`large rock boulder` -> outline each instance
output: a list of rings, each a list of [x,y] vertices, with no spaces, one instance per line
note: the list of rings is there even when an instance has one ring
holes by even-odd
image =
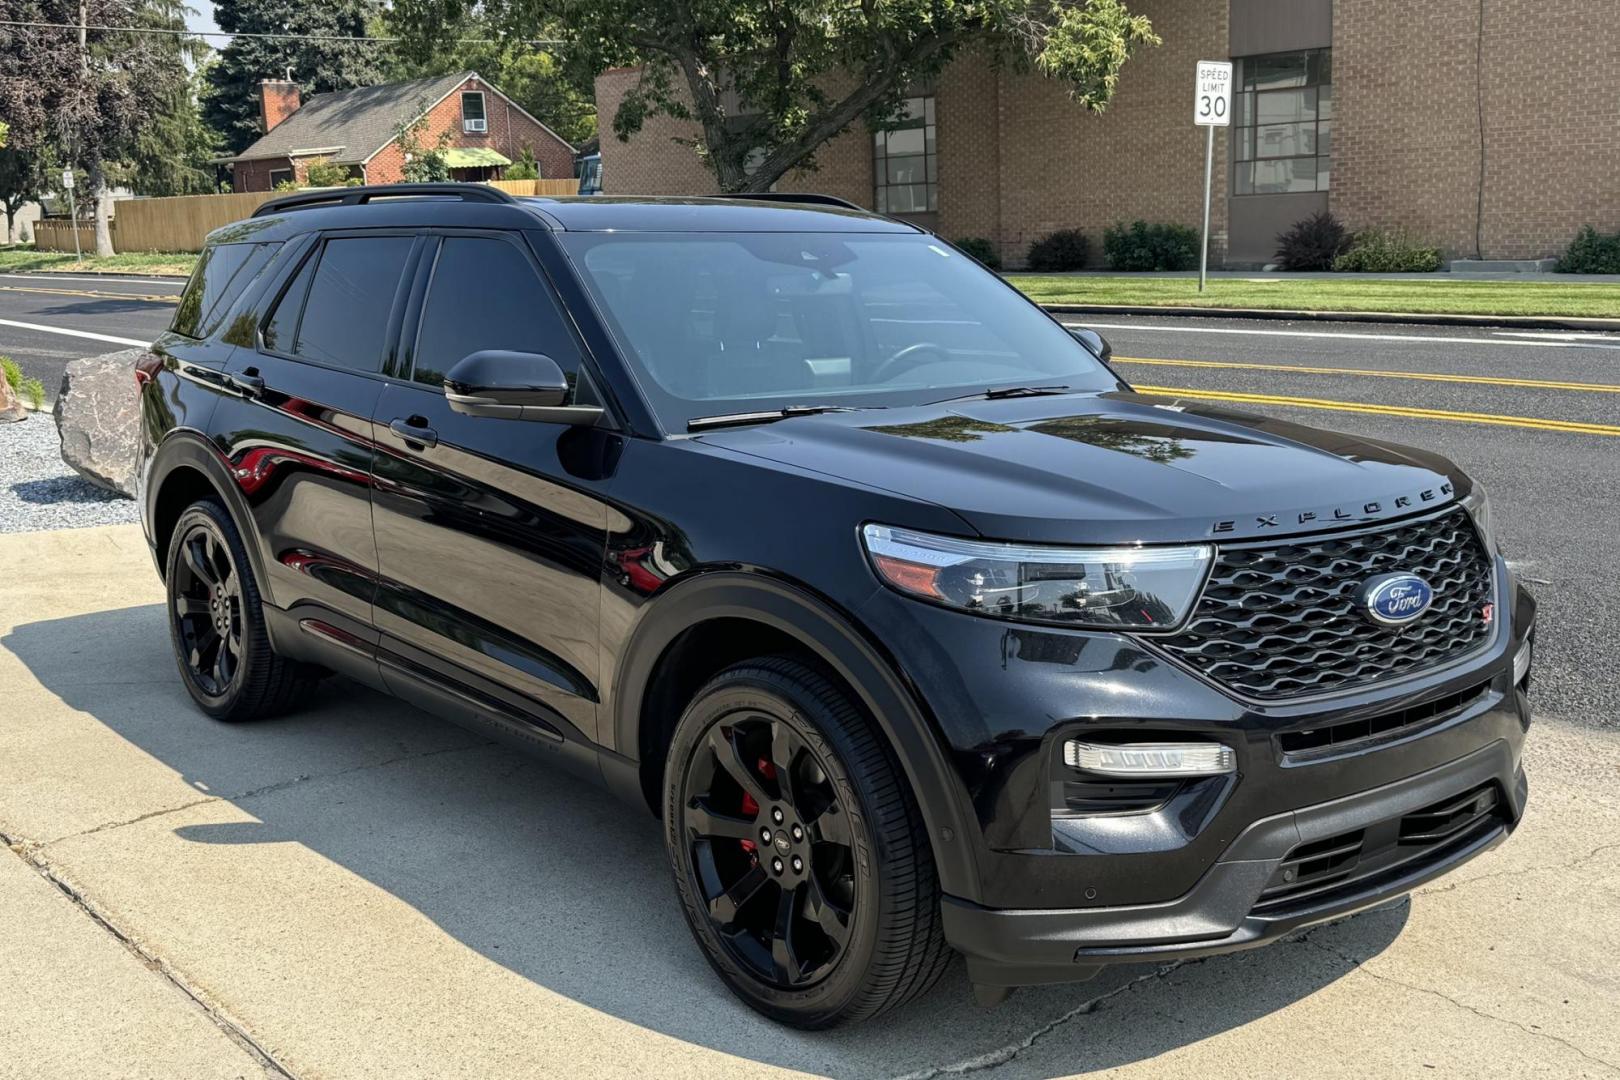
[[[63,460],[96,487],[134,498],[136,489],[139,400],[133,365],[147,350],[132,348],[70,362],[64,373],[54,409]]]
[[[10,385],[3,370],[0,370],[0,423],[26,419],[28,413],[18,395]]]

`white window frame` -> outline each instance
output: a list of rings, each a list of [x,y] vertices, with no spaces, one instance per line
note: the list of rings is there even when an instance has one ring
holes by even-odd
[[[290,168],[282,168],[272,169],[268,171],[269,183],[269,190],[274,191],[277,184],[279,182],[278,177],[284,174],[284,180],[292,182],[296,182],[296,169]]]
[[[487,133],[488,129],[487,98],[482,90],[465,91],[461,91],[460,104],[462,123],[463,133]],[[467,114],[467,99],[476,95],[480,101],[480,116],[476,118],[470,118]]]

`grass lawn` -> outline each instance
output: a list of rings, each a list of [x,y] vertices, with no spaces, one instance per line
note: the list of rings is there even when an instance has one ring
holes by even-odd
[[[102,258],[88,256],[81,261],[70,253],[40,252],[31,248],[9,247],[0,250],[0,272],[42,271],[47,272],[82,273],[94,271],[139,274],[190,274],[198,255],[187,253],[125,253]]]
[[[1198,293],[1196,279],[1132,276],[1010,274],[1007,280],[1040,304],[1145,305],[1422,313],[1429,314],[1542,315],[1620,318],[1620,284],[1475,281],[1437,280],[1301,279],[1269,279],[1213,278],[1203,294]]]

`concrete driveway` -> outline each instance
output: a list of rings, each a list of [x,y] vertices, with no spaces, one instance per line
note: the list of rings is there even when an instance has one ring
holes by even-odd
[[[0,1077],[293,1077],[728,1076],[788,1070],[838,1076],[1056,1076],[1097,1072],[1153,1077],[1620,1076],[1620,743],[1615,735],[1543,717],[1531,737],[1532,804],[1526,823],[1507,844],[1411,899],[1246,955],[1167,967],[1121,969],[1091,984],[1023,991],[992,1012],[975,1008],[959,965],[930,998],[886,1019],[852,1030],[806,1036],[767,1024],[733,1001],[710,973],[678,916],[653,821],[593,790],[389,699],[333,682],[316,708],[292,718],[238,728],[207,720],[188,705],[170,660],[158,584],[137,527],[0,536],[0,832],[13,854],[0,853]]]

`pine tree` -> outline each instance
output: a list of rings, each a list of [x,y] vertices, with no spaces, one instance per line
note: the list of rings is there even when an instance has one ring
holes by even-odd
[[[260,80],[291,78],[299,84],[302,95],[352,89],[385,81],[382,66],[388,47],[383,43],[328,40],[318,41],[237,37],[233,38],[206,72],[208,88],[203,103],[203,120],[220,135],[228,152],[239,152],[261,136]],[[380,17],[376,0],[219,0],[214,9],[219,28],[231,34],[262,33],[351,37],[372,34]]]

